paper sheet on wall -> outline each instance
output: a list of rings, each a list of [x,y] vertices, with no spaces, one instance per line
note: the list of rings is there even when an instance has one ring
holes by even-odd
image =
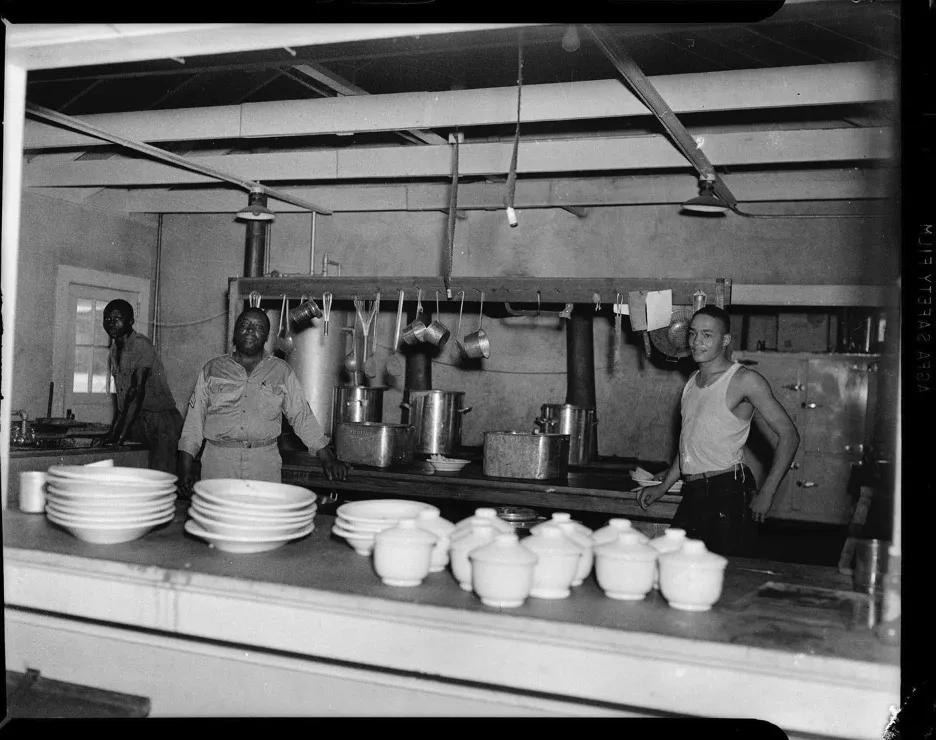
[[[667,327],[671,323],[672,315],[672,290],[664,290],[662,291],[651,291],[647,293],[646,303],[647,307],[647,327],[649,331]]]

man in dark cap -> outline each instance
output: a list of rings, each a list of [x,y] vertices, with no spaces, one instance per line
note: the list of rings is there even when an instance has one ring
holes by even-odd
[[[201,463],[201,479],[230,478],[281,482],[281,460],[277,443],[282,430],[282,416],[287,418],[296,434],[311,451],[315,451],[329,480],[345,480],[348,466],[337,459],[309,405],[298,378],[286,362],[263,350],[271,328],[268,317],[261,308],[247,308],[236,318],[233,337],[234,350],[228,354],[215,357],[205,365],[197,378],[179,442],[178,469],[180,493],[190,497],[194,481],[193,462],[202,445],[206,441]]]
[[[114,299],[105,306],[103,314],[103,327],[111,339],[109,363],[115,382],[117,409],[107,440],[121,445],[128,440],[144,442],[149,448],[148,464],[151,469],[174,473],[176,466],[176,450],[182,426],[182,418],[169,389],[161,362],[151,341],[134,330],[134,310],[130,303],[121,299]]]

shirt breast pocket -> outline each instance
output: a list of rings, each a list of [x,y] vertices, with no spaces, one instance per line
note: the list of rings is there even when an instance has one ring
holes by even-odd
[[[259,413],[263,418],[276,421],[279,420],[284,408],[285,394],[282,388],[274,386],[268,386],[264,384],[260,386],[258,399]]]
[[[241,385],[235,381],[218,378],[209,378],[208,383],[208,394],[209,408],[214,411],[227,411],[235,409],[241,397]]]

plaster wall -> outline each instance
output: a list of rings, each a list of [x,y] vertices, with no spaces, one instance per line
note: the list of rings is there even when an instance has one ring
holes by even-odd
[[[712,220],[680,216],[674,206],[591,208],[583,219],[561,210],[521,210],[519,227],[510,229],[502,212],[473,211],[457,223],[453,274],[469,276],[518,276],[727,277],[737,283],[888,284],[898,275],[896,225],[888,219],[748,219],[732,216]],[[164,216],[161,333],[166,369],[176,400],[183,413],[199,368],[209,358],[227,350],[226,294],[229,278],[243,273],[244,227],[229,215],[169,215]],[[433,360],[433,388],[464,391],[472,411],[465,415],[463,441],[470,445],[482,444],[484,430],[530,429],[541,404],[565,402],[565,338],[558,317],[484,318],[493,351],[489,360],[468,365],[459,359],[453,342]],[[440,275],[444,261],[447,220],[442,212],[373,212],[317,217],[315,247],[312,251],[310,214],[281,214],[272,225],[267,269],[291,273],[320,273],[322,255],[341,264],[341,275]],[[614,361],[613,323],[606,307],[595,319],[596,384],[600,454],[670,460],[675,450],[679,392],[693,366],[644,356],[641,337],[624,328],[618,361]],[[399,421],[403,379],[384,373],[395,321],[395,293],[391,280],[378,323],[378,381],[389,387],[384,396],[384,421]],[[461,335],[477,329],[477,297],[467,297]],[[458,320],[458,302],[442,302],[442,320],[454,333]],[[774,212],[814,213],[812,203],[773,205]],[[490,307],[490,313],[504,315],[503,307]],[[434,296],[427,296],[427,309],[434,309]],[[855,207],[842,203],[842,213]]]
[[[46,416],[49,384],[53,380],[53,330],[57,268],[61,265],[121,274],[153,280],[157,231],[154,218],[134,219],[92,209],[25,190],[22,197],[21,228],[18,272],[16,325],[13,334],[15,345],[15,364],[13,370],[11,408],[26,410],[30,418]],[[137,319],[136,328],[142,333],[151,335],[151,325],[145,320]]]

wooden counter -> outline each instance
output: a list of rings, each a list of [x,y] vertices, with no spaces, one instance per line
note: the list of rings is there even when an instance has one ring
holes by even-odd
[[[319,514],[313,535],[269,553],[239,556],[219,552],[183,532],[184,508],[180,505],[176,520],[137,541],[108,547],[84,544],[39,516],[3,511],[7,668],[20,671],[33,667],[49,678],[151,697],[152,716],[237,715],[574,715],[751,717],[774,722],[792,737],[813,734],[847,738],[879,738],[899,694],[899,649],[882,646],[869,632],[849,630],[849,614],[754,596],[766,582],[840,589],[848,585],[834,569],[735,559],[730,562],[722,600],[708,613],[672,610],[657,592],[639,603],[606,599],[592,576],[566,600],[529,599],[516,610],[486,608],[474,594],[461,590],[448,571],[430,575],[419,588],[393,588],[380,583],[369,560],[329,533],[333,518]]]
[[[317,458],[306,452],[283,452],[282,482],[305,486],[317,490],[351,491],[422,498],[435,498],[501,506],[525,506],[605,513],[616,516],[640,518],[656,521],[668,521],[672,519],[682,495],[667,494],[645,512],[637,503],[634,483],[629,475],[629,467],[611,471],[571,471],[565,479],[546,481],[505,479],[484,476],[481,461],[473,461],[455,475],[425,474],[411,466],[385,469],[356,466],[344,482],[328,481]]]

